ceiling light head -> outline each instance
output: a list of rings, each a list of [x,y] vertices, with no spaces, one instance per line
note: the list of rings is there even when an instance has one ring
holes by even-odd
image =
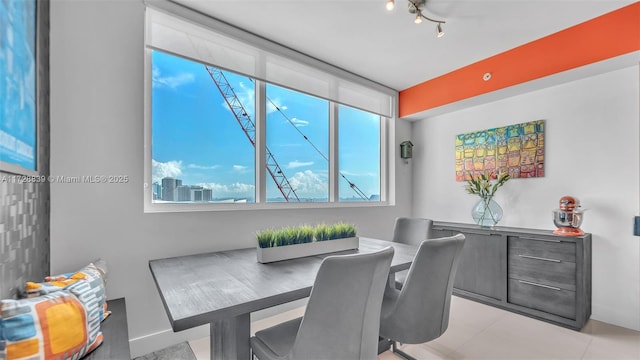
[[[430,21],[437,24],[436,31],[437,29],[437,37],[442,37],[444,34],[441,24],[446,22],[443,20],[434,19],[424,14],[423,11],[425,9],[427,0],[407,0],[408,4],[408,12],[415,15],[414,23],[418,24],[422,23],[423,19]],[[387,10],[392,10],[395,4],[395,0],[386,0],[386,6]]]
[[[394,2],[396,1],[392,0],[387,0],[386,4],[386,8],[388,11],[392,11],[394,8]]]

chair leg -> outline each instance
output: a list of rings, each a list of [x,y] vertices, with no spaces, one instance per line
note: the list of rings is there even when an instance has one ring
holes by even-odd
[[[404,284],[399,281],[396,281],[395,284],[395,288],[398,290],[402,290],[403,285]]]
[[[380,354],[388,350],[390,350],[392,343],[392,341],[381,337],[379,337],[378,348],[378,354]]]
[[[392,351],[393,353],[398,355],[407,360],[417,360],[417,359],[404,352],[397,347],[397,342],[393,341],[392,342]]]

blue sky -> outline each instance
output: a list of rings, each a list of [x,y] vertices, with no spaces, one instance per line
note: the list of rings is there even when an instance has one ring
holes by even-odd
[[[198,185],[213,189],[214,198],[253,198],[255,189],[254,156],[253,147],[204,66],[205,65],[153,50],[152,61],[153,66],[152,119],[152,175],[154,183],[167,176],[183,179],[183,184]],[[326,199],[328,190],[328,119],[328,101],[316,98],[273,85],[267,85],[267,147],[300,198]],[[368,196],[379,195],[379,116],[340,105],[340,171]],[[229,72],[224,73],[249,116],[255,122],[254,111],[255,90],[249,78]],[[345,180],[340,181],[340,198],[350,198],[356,195]],[[282,197],[270,176],[267,183],[267,198]]]

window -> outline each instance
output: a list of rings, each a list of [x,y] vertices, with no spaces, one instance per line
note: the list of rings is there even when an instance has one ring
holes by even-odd
[[[381,89],[364,80],[332,68],[327,72],[327,64],[316,64],[300,54],[266,52],[258,57],[250,35],[244,34],[242,39],[227,37],[224,25],[195,13],[189,21],[147,8],[147,34],[145,145],[145,211],[177,211],[270,208],[298,206],[359,206],[391,203],[392,195],[386,187],[392,169],[386,149],[393,145],[387,134],[394,110],[395,92]],[[270,44],[270,51],[278,45]]]
[[[267,83],[266,87],[267,151],[267,165],[269,173],[283,172],[283,181],[276,180],[268,181],[267,192],[267,202],[297,201],[310,202],[327,202],[329,191],[328,171],[329,163],[328,157],[329,151],[329,101],[273,85]],[[280,168],[273,167],[276,163],[280,164]],[[283,184],[279,188],[276,183]]]
[[[381,120],[380,116],[346,106],[339,105],[339,131],[338,160],[340,176],[339,187],[339,201],[380,201],[380,175],[381,163],[380,159]]]
[[[251,79],[230,72],[226,72],[158,51],[152,51],[152,167],[153,201],[157,203],[168,202],[255,202],[255,149],[248,137],[256,137],[253,131],[244,128],[255,128],[252,123],[255,117],[254,102],[255,90]],[[226,98],[216,84],[228,92]],[[229,104],[236,105],[233,112]]]

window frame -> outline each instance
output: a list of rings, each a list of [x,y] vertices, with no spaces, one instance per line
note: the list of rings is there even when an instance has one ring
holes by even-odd
[[[170,212],[219,211],[285,209],[353,207],[374,207],[395,205],[395,122],[397,118],[397,94],[395,90],[388,89],[391,97],[391,117],[380,116],[380,201],[340,201],[339,197],[338,130],[338,110],[340,103],[326,98],[329,103],[329,193],[327,202],[266,202],[266,185],[269,179],[266,169],[266,82],[255,78],[255,124],[256,128],[255,167],[255,202],[247,203],[153,203],[152,160],[152,95],[152,48],[145,45],[144,54],[144,209],[144,213]],[[203,17],[198,13],[191,14],[191,10],[177,4],[161,1],[153,5],[162,5],[163,10],[177,13],[181,16]],[[262,39],[271,50],[282,48],[282,56],[290,55],[292,50]],[[306,59],[305,63],[312,66],[319,61],[297,52],[294,60]],[[368,85],[371,81],[348,72],[350,82],[356,80]],[[347,72],[322,62],[322,70],[326,71],[329,66],[339,75]],[[201,63],[203,61],[176,54],[171,54]],[[302,91],[280,84],[273,84],[303,93]],[[234,31],[242,32],[244,36],[251,36],[241,30],[234,27]],[[206,21],[218,21],[208,17]],[[354,108],[358,108],[348,104],[341,104]],[[218,68],[217,64],[207,64]]]

